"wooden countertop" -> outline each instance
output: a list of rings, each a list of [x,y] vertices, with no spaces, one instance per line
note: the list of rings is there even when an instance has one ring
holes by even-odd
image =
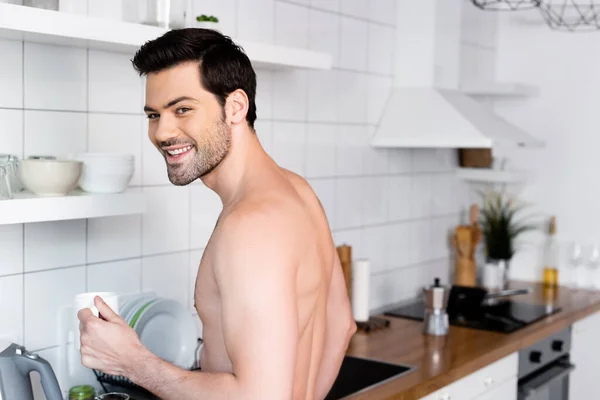
[[[412,372],[362,393],[348,397],[354,400],[370,399],[417,400],[470,374],[512,353],[529,346],[553,333],[563,330],[576,321],[600,310],[600,292],[561,287],[553,293],[545,293],[542,285],[529,282],[512,282],[510,287],[534,287],[533,294],[517,296],[519,302],[545,304],[545,298],[553,298],[555,302],[563,310],[542,320],[510,334],[490,332],[451,326],[447,336],[439,338],[422,334],[420,321],[384,316],[392,322],[389,328],[369,333],[357,332],[351,340],[347,355],[369,358],[386,362],[401,364],[416,367]]]

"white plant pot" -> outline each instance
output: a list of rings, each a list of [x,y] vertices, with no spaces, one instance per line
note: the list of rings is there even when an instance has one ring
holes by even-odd
[[[220,31],[220,24],[217,22],[202,21],[202,22],[195,21],[195,25],[194,26],[198,28],[212,29],[215,30]]]

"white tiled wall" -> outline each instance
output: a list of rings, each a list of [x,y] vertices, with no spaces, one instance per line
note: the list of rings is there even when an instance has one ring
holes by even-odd
[[[355,257],[372,259],[372,309],[410,297],[437,272],[447,277],[447,230],[457,222],[463,187],[454,179],[455,153],[445,150],[374,150],[368,144],[392,84],[394,0],[217,0],[195,0],[193,9],[218,14],[225,32],[241,39],[299,46],[333,53],[335,68],[331,71],[258,71],[258,135],[276,162],[307,177],[322,201],[329,218],[336,243],[353,245]],[[57,346],[55,312],[78,292],[103,289],[121,291],[156,290],[159,294],[193,305],[192,292],[197,265],[221,208],[217,197],[200,183],[178,188],[168,182],[164,162],[145,135],[146,122],[142,114],[143,84],[131,67],[129,55],[28,43],[0,41],[0,153],[9,152],[24,155],[47,153],[59,155],[80,151],[127,151],[136,155],[137,171],[133,181],[149,196],[145,215],[0,227],[0,335],[8,330],[33,350]]]

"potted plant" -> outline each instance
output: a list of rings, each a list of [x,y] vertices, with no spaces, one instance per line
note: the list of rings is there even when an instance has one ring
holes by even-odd
[[[196,17],[196,27],[201,28],[211,29],[215,30],[219,30],[219,19],[216,17],[212,15],[207,15],[203,14]]]
[[[484,268],[484,282],[485,287],[497,289],[502,289],[506,287],[508,279],[508,273],[510,262],[517,251],[517,240],[519,236],[528,231],[538,229],[535,224],[529,223],[518,217],[525,208],[525,204],[519,204],[502,192],[490,191],[483,195],[484,200],[481,215],[480,222],[486,254],[486,264]],[[485,274],[497,274],[494,280]],[[493,281],[497,282],[497,287],[493,287]]]

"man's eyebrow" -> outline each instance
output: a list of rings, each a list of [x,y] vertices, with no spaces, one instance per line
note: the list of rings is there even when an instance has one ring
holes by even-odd
[[[170,101],[162,107],[164,108],[168,108],[182,101],[189,100],[196,100],[191,97],[186,96],[182,96]],[[145,107],[144,105],[144,111],[147,112],[156,112],[156,110],[146,105]]]

